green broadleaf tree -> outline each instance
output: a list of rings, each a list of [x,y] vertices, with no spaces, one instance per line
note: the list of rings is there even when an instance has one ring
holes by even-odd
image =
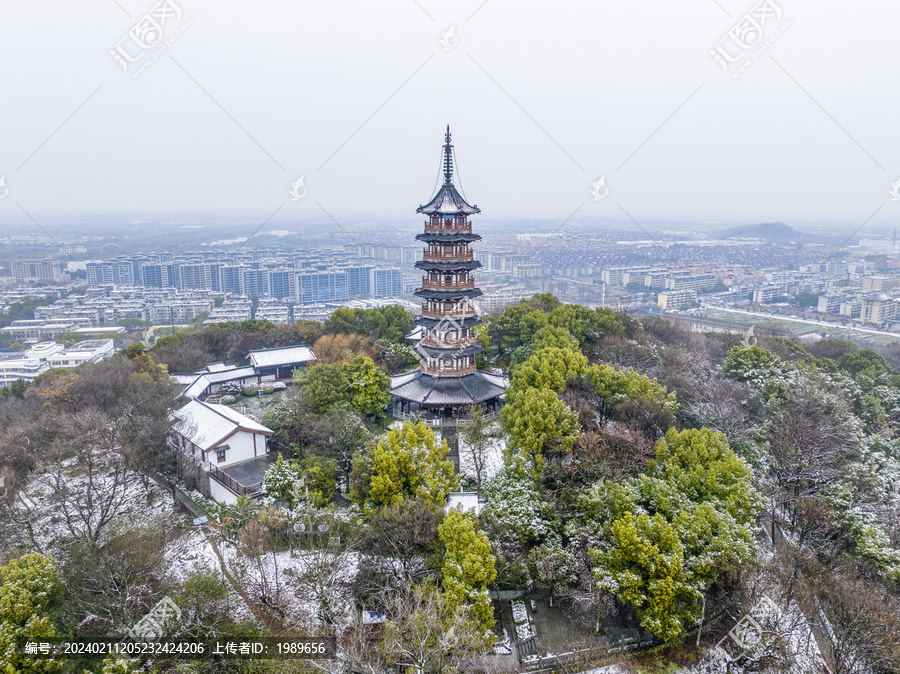
[[[52,658],[30,656],[22,654],[19,641],[36,641],[58,635],[49,613],[62,597],[62,588],[53,559],[42,554],[30,554],[11,561],[0,569],[0,672],[9,673],[17,672],[32,673],[58,672],[63,670],[62,661]]]
[[[450,491],[459,486],[453,463],[445,458],[449,450],[446,441],[436,442],[434,433],[422,422],[417,423],[405,422],[402,426],[393,428],[379,441],[372,453],[370,486],[367,497],[376,505],[397,505],[407,498],[419,498],[428,503],[443,505]]]
[[[348,384],[350,401],[354,408],[365,414],[380,417],[384,415],[385,408],[390,401],[390,397],[388,393],[390,389],[390,379],[387,374],[377,367],[372,359],[363,355],[357,355],[351,362],[344,367],[343,372]]]
[[[591,490],[582,500],[582,506],[589,517],[601,525],[607,544],[591,551],[595,564],[595,576],[599,587],[632,604],[642,625],[666,641],[674,641],[700,619],[703,594],[727,565],[749,561],[754,551],[752,524],[761,506],[761,500],[751,483],[751,469],[729,449],[724,435],[704,428],[681,431],[670,430],[656,445],[656,453],[645,474],[618,484],[608,482]]]
[[[562,391],[565,387],[568,379],[581,375],[588,366],[587,358],[577,348],[552,346],[544,346],[537,350],[512,372],[512,386],[519,391],[526,388],[548,388],[558,392]]]
[[[478,530],[476,517],[471,513],[464,513],[458,510],[450,510],[438,528],[439,536],[445,547],[444,561],[442,567],[442,581],[444,593],[454,606],[467,602],[471,605],[472,616],[485,628],[489,628],[493,623],[493,611],[486,585],[496,578],[495,558],[491,552],[490,544],[484,532]]]
[[[311,410],[317,414],[324,414],[334,406],[338,404],[349,400],[349,385],[347,379],[339,366],[334,364],[322,363],[310,369],[306,377],[303,391],[306,396]]]
[[[574,444],[579,431],[578,416],[570,407],[560,400],[556,392],[551,389],[528,388],[524,390],[511,389],[507,396],[507,403],[500,412],[504,428],[509,435],[507,451],[507,463],[519,472],[538,477],[546,464],[544,454],[549,451],[569,451]]]
[[[665,387],[658,383],[656,379],[651,379],[632,370],[621,370],[606,364],[599,364],[588,367],[585,371],[585,375],[590,383],[592,390],[602,399],[605,413],[609,413],[614,408],[628,398],[638,399],[643,398],[652,400],[661,403],[667,411],[674,413],[677,409],[677,401],[674,393],[669,393]]]

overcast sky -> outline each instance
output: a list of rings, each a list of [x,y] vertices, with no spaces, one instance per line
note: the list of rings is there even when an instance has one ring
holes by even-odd
[[[826,222],[891,228],[900,211],[888,192],[900,173],[900,95],[898,89],[900,3],[776,0],[777,7],[739,0],[540,2],[530,0],[388,1],[309,0],[259,2],[176,0],[178,11],[143,0],[0,0],[0,176],[5,174],[7,193],[0,189],[0,229],[8,230],[28,211],[37,219],[90,213],[243,214],[274,225],[312,216],[409,215],[430,197],[437,177],[444,126],[451,124],[465,194],[489,216],[539,216],[575,220],[658,220]],[[162,40],[144,50],[128,33],[147,13],[163,15]],[[736,78],[736,62],[726,72],[710,53],[717,45],[730,57],[766,49]],[[111,54],[118,47],[129,57],[146,54],[126,71]],[[135,79],[136,67],[168,41],[167,49]],[[292,200],[288,189],[304,175],[303,199]],[[749,12],[761,23],[762,40],[743,19]],[[591,185],[605,174],[607,186],[591,196]],[[157,40],[152,30],[138,32],[148,45]]]

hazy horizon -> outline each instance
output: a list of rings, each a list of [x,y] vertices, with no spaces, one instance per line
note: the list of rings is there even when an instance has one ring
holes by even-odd
[[[250,9],[232,0],[208,8],[187,0],[164,6],[162,37],[168,48],[135,80],[139,60],[124,69],[110,52],[135,56],[140,51],[127,32],[161,4],[152,0],[114,0],[85,7],[54,0],[39,7],[19,0],[0,9],[0,54],[8,65],[0,116],[0,170],[9,192],[0,201],[0,237],[40,230],[81,218],[150,220],[241,219],[265,229],[385,220],[420,224],[415,208],[434,193],[445,126],[450,123],[459,167],[454,181],[483,212],[476,221],[549,219],[584,226],[635,228],[682,224],[709,227],[779,221],[797,228],[881,232],[894,228],[900,206],[888,193],[900,170],[889,158],[900,149],[890,85],[896,50],[892,27],[900,18],[900,5],[864,1],[849,11],[836,3],[768,3],[707,0],[685,7],[659,2],[638,6],[574,3],[565,6],[478,0],[451,7],[426,0],[399,2],[388,12],[362,3],[275,3]],[[764,53],[735,80],[710,53],[748,11],[761,19]],[[289,189],[303,175],[302,198],[293,201]],[[596,201],[590,189],[604,175],[606,180]],[[725,54],[738,53],[728,41]]]

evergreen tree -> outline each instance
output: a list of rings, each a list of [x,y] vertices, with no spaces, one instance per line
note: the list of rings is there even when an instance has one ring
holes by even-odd
[[[303,392],[313,413],[318,414],[323,414],[329,411],[333,406],[349,400],[349,388],[348,381],[339,365],[322,363],[310,369],[305,381]]]
[[[458,479],[455,474],[453,462],[445,459],[449,449],[445,441],[436,442],[434,433],[422,422],[417,423],[405,422],[402,426],[393,428],[380,440],[372,452],[371,463],[371,473],[368,498],[375,505],[397,505],[407,498],[419,498],[428,503],[443,505],[450,491],[458,487]]]
[[[595,488],[582,499],[582,505],[589,518],[601,524],[607,543],[592,550],[599,588],[615,593],[621,600],[632,604],[642,625],[666,641],[675,640],[700,619],[703,595],[718,575],[730,564],[749,561],[754,551],[752,525],[762,502],[751,483],[751,469],[729,449],[724,435],[704,428],[681,431],[670,430],[656,445],[656,454],[645,474],[618,484],[608,482]]]
[[[471,513],[464,513],[458,510],[450,510],[438,528],[439,536],[445,547],[445,553],[442,568],[442,581],[444,592],[452,605],[458,605],[464,602],[470,603],[473,617],[479,621],[483,627],[488,628],[493,624],[493,610],[486,586],[496,577],[495,559],[491,551],[490,544],[484,532],[478,530],[476,517]]]
[[[367,415],[380,417],[384,415],[385,409],[389,402],[390,379],[387,374],[375,365],[371,358],[363,355],[357,355],[349,364],[344,367],[343,372],[348,384],[350,401],[354,408]]]
[[[51,618],[51,611],[62,598],[62,588],[53,559],[42,554],[30,554],[11,561],[0,569],[0,671],[32,673],[57,672],[64,670],[59,659],[30,656],[22,653],[21,643],[57,636],[56,629]]]
[[[513,389],[507,395],[507,403],[501,411],[501,418],[504,428],[509,435],[507,451],[507,463],[519,471],[538,477],[546,464],[544,454],[549,451],[569,451],[574,444],[579,430],[577,414],[562,401],[554,390],[546,388],[528,388],[521,391]]]

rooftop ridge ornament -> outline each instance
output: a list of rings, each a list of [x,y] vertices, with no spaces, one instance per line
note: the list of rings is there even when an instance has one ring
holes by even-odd
[[[452,161],[452,153],[451,136],[449,124],[448,124],[445,136],[444,155],[444,174],[445,180],[444,184],[451,184],[453,170]]]

